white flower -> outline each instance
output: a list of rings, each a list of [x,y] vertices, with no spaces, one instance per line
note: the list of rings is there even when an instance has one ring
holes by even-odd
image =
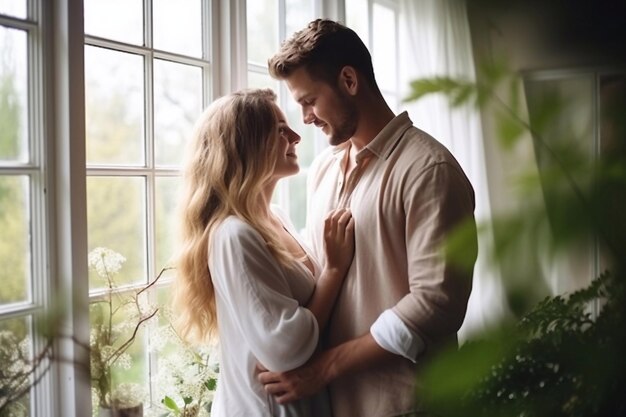
[[[132,363],[132,359],[130,355],[126,352],[125,352],[120,355],[115,363],[116,366],[122,369],[127,370],[131,368]]]
[[[121,383],[114,389],[112,395],[113,401],[116,405],[126,407],[131,407],[143,403],[146,398],[146,393],[144,389],[139,385],[135,383]]]
[[[95,269],[98,275],[102,278],[118,273],[126,259],[124,256],[110,249],[102,247],[97,247],[88,254],[88,264],[90,268]]]

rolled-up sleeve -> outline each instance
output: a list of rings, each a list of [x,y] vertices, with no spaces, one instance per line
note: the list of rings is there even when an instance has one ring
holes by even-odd
[[[466,248],[468,257],[476,259],[477,253],[476,229],[473,215],[474,207],[474,195],[471,186],[464,175],[455,167],[447,163],[437,163],[427,168],[406,185],[403,197],[406,219],[405,232],[408,267],[409,291],[392,309],[405,323],[428,343],[438,343],[458,331],[464,319],[472,281],[472,271],[465,270],[452,263],[444,254],[443,247],[446,238],[455,227],[467,220],[473,233],[473,242]]]
[[[219,226],[213,235],[210,250],[209,265],[217,296],[222,298],[227,311],[218,311],[218,314],[229,314],[254,355],[263,366],[272,371],[286,371],[297,367],[305,363],[315,350],[318,340],[317,320],[309,310],[299,305],[298,301],[293,298],[284,272],[270,252],[260,234],[248,225],[239,221],[231,221]]]

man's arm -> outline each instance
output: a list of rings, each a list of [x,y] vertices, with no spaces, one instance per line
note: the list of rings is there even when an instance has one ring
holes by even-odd
[[[396,356],[379,346],[369,332],[364,335],[317,354],[306,364],[294,370],[281,373],[262,370],[258,375],[258,379],[265,387],[266,392],[275,396],[278,403],[282,404],[294,401],[312,395],[320,390],[329,383],[345,374],[351,373],[362,370],[373,364],[379,364]]]

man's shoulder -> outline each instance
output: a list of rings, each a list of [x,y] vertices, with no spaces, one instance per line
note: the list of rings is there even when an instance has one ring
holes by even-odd
[[[395,154],[397,155],[394,164],[394,168],[399,174],[408,175],[415,178],[419,177],[428,172],[434,172],[451,171],[468,181],[465,172],[458,161],[445,145],[426,132],[412,125],[406,132]]]
[[[406,130],[402,143],[407,153],[415,153],[422,157],[443,162],[452,156],[447,147],[431,135],[415,126],[412,126]]]

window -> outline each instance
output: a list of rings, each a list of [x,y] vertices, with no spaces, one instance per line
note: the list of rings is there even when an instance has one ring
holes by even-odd
[[[282,207],[288,214],[298,230],[304,230],[306,215],[306,177],[308,169],[314,157],[326,144],[326,140],[313,127],[304,125],[299,105],[294,102],[284,84],[270,77],[267,67],[267,61],[279,48],[281,42],[315,18],[316,1],[312,0],[265,0],[256,2],[248,2],[247,15],[248,77],[249,87],[272,88],[279,97],[279,105],[284,112],[290,125],[302,138],[298,146],[298,152],[300,168],[299,173],[280,182],[275,193],[274,202]]]
[[[568,166],[572,180],[584,189],[587,178],[581,178],[582,166],[606,158],[625,158],[619,152],[617,139],[620,114],[618,110],[623,102],[623,93],[626,82],[626,75],[623,70],[591,69],[582,70],[543,70],[531,71],[525,74],[524,87],[530,120],[533,129],[534,149],[541,180],[549,183],[553,171],[560,172],[561,168],[555,170],[556,160],[548,151],[546,145],[560,156],[560,149],[567,149],[577,155],[578,172]],[[552,294],[570,293],[585,287],[610,266],[596,238],[582,238],[578,246],[554,259],[547,274]],[[543,191],[548,218],[559,212],[556,199]],[[547,115],[547,108],[554,109],[551,114]],[[594,312],[599,314],[599,304]],[[563,199],[557,194],[557,199]]]
[[[396,2],[388,0],[346,0],[346,24],[357,32],[370,51],[372,58],[376,80],[382,93],[391,109],[397,113],[401,100],[398,82],[399,76],[398,48],[392,45],[398,45],[398,7]],[[374,28],[387,28],[384,30],[374,30]]]
[[[45,243],[47,237],[45,184],[46,184],[45,142],[43,138],[42,99],[42,44],[40,18],[36,4],[13,0],[0,2],[0,234],[0,334],[0,384],[12,386],[16,390],[27,387],[36,375],[29,375],[33,353],[41,350],[46,341],[36,333],[37,316],[47,304],[46,296],[49,290],[49,279]],[[36,389],[9,406],[7,414],[30,416],[47,407],[43,393],[50,382],[45,376]],[[8,399],[3,391],[0,395],[0,407],[4,407]]]
[[[92,269],[89,274],[92,326],[100,313],[107,314],[119,302],[147,285],[167,266],[176,246],[173,222],[181,160],[185,143],[210,94],[211,66],[209,44],[204,40],[203,31],[210,31],[209,2],[199,0],[117,1],[85,0],[85,87],[88,245],[90,254],[97,248],[107,248],[123,256],[125,261],[114,278],[116,288],[112,306],[108,304],[107,293],[109,282]],[[131,360],[126,368],[113,367],[114,385],[124,382],[150,387],[150,373],[158,370],[158,358],[148,353],[149,329],[143,325],[128,352]],[[151,303],[158,303],[158,293],[166,294],[167,275],[149,296]],[[135,326],[128,326],[123,340],[131,336]],[[126,318],[117,314],[113,319],[115,323]],[[161,399],[153,397],[152,401],[157,405]]]

